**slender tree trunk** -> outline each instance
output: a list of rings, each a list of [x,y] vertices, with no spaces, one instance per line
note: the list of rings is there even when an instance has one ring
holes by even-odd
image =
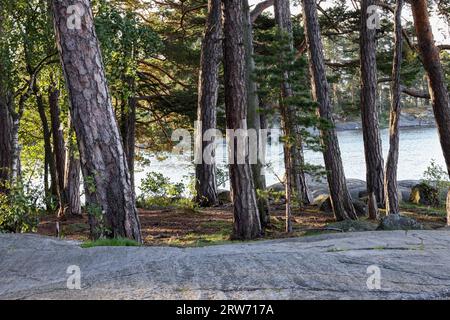
[[[307,205],[311,203],[312,199],[306,182],[305,173],[303,169],[304,165],[303,144],[302,138],[300,134],[300,129],[295,122],[297,116],[297,112],[293,106],[284,106],[287,110],[281,114],[284,114],[283,124],[290,127],[284,131],[289,131],[288,139],[292,140],[289,150],[289,159],[290,165],[285,165],[285,167],[289,166],[291,171],[289,175],[291,180],[291,186],[300,205]],[[292,24],[289,0],[275,0],[274,4],[275,18],[277,24],[281,31],[285,32],[289,38],[289,44],[290,50],[294,50]],[[282,94],[282,99],[288,99],[293,96],[293,92],[290,81],[290,76],[289,71],[285,71],[283,75]]]
[[[21,153],[19,141],[19,136],[20,118],[22,117],[17,114],[13,116],[12,127],[12,142],[11,140],[12,148],[12,157],[11,176],[11,180],[12,184],[17,183],[20,177],[20,153]]]
[[[292,142],[289,138],[292,135],[290,130],[291,126],[289,124],[288,107],[284,102],[282,96],[280,98],[281,124],[283,131],[285,137],[289,137],[283,142],[283,149],[285,169],[285,198],[286,202],[285,207],[285,231],[288,233],[292,232],[292,189],[293,180],[292,159],[291,150],[292,152]]]
[[[8,192],[8,185],[10,178],[12,163],[12,152],[11,148],[12,128],[12,118],[9,111],[10,109],[8,105],[8,95],[3,76],[6,72],[5,68],[1,60],[0,63],[0,195]],[[4,21],[3,12],[0,11],[0,41],[3,42],[4,32]],[[2,45],[0,49],[4,49]]]
[[[122,125],[121,123],[122,138],[127,160],[131,178],[132,185],[134,191],[134,177],[135,159],[136,125],[136,99],[132,97],[127,100],[128,104],[126,110],[122,110]]]
[[[247,130],[247,107],[248,103],[247,99],[246,70],[245,59],[244,36],[242,30],[244,30],[244,13],[243,2],[240,0],[224,0],[224,63],[225,85],[225,98],[227,125],[228,130]],[[229,147],[232,151],[229,155],[230,180],[233,205],[234,220],[233,239],[252,239],[261,236],[261,227],[254,186],[251,167],[248,162],[248,158],[245,154],[245,148],[237,148],[236,138],[232,137]],[[242,159],[243,157],[245,161],[237,161]]]
[[[222,42],[221,38],[222,32],[222,13],[220,0],[208,0],[208,15],[202,47],[198,91],[198,101],[197,118],[201,127],[197,129],[196,146],[201,147],[200,163],[196,163],[196,202],[205,207],[214,206],[218,202],[215,158],[214,139],[207,139],[204,142],[204,134],[209,130],[216,129],[216,112],[219,88],[219,67],[221,54]],[[211,150],[211,159],[204,158],[205,151]]]
[[[332,113],[332,108],[330,100],[330,88],[326,77],[325,70],[324,57],[319,25],[318,21],[316,4],[314,0],[303,0],[304,23],[306,31],[306,35],[310,62],[310,68],[312,80],[312,91],[314,99],[318,104],[318,112],[321,118],[329,122],[332,128],[328,129],[321,129],[320,133],[322,142],[324,149],[324,161],[327,172],[327,176],[333,210],[337,220],[352,219],[357,219],[354,207],[347,186],[342,163],[340,150],[336,133],[334,129],[334,121]]]
[[[449,175],[450,175],[450,113],[449,98],[445,78],[440,60],[439,51],[435,44],[431,26],[430,24],[426,0],[412,0],[411,5],[418,42],[419,49],[427,75],[432,105],[439,134],[441,146]],[[447,201],[447,211],[450,216],[450,207]]]
[[[77,5],[85,11],[80,20],[80,25],[71,25],[69,20],[68,6],[73,5],[73,1],[67,0],[53,0],[53,9],[56,37],[70,99],[71,115],[79,147],[82,169],[85,183],[89,184],[86,196],[88,203],[96,208],[90,208],[89,216],[92,237],[97,238],[102,236],[115,237],[127,237],[141,242],[140,225],[135,204],[135,199],[126,157],[115,117],[107,84],[100,50],[94,27],[94,22],[89,0],[78,0]],[[76,28],[71,30],[68,26]]]
[[[260,113],[258,110],[260,101],[259,100],[257,83],[253,80],[252,75],[255,70],[253,38],[252,24],[250,16],[250,10],[248,0],[243,0],[244,12],[244,44],[246,52],[245,59],[246,62],[247,76],[248,112],[247,119],[248,128],[255,130],[257,139],[255,148],[250,148],[258,153],[257,163],[251,165],[254,183],[257,194],[257,201],[261,224],[263,231],[270,223],[269,203],[267,197],[262,192],[266,190],[266,182],[263,165],[265,164],[265,146],[261,145],[266,141],[262,138]]]
[[[361,96],[360,101],[364,144],[366,164],[366,170],[367,190],[369,194],[374,193],[377,201],[380,205],[384,205],[384,190],[383,186],[384,172],[384,165],[381,140],[379,126],[379,111],[377,107],[377,75],[376,52],[376,28],[369,28],[367,21],[372,12],[368,12],[368,7],[375,5],[376,0],[362,0],[361,5],[360,55],[361,85]]]
[[[47,196],[51,196],[59,200],[58,189],[58,184],[56,167],[54,155],[52,150],[51,133],[46,115],[44,102],[42,97],[39,93],[37,88],[34,89],[37,104],[38,112],[41,120],[43,132],[44,142],[44,148],[46,161],[48,166],[48,170],[50,175],[50,180],[51,184],[50,187],[51,193]],[[52,199],[46,199],[49,201]]]
[[[67,197],[67,205],[66,214],[75,215],[82,215],[80,191],[81,165],[77,148],[74,135],[73,128],[71,124],[70,115],[69,117],[69,133],[68,138],[66,144],[66,159],[65,168],[64,187],[65,193]]]
[[[10,177],[12,166],[12,147],[11,143],[12,139],[12,118],[9,112],[8,103],[7,99],[1,91],[0,87],[0,193],[6,193],[8,189],[8,182],[10,181]]]
[[[66,157],[64,135],[62,124],[60,118],[59,95],[59,90],[52,85],[49,89],[48,96],[52,129],[53,147],[54,156],[58,189],[58,195],[59,207],[58,216],[60,217],[64,216],[68,202],[65,186],[65,172],[66,170],[65,165]]]
[[[401,98],[400,75],[402,59],[402,30],[401,17],[403,4],[403,0],[397,0],[395,12],[395,21],[394,25],[395,33],[395,43],[393,63],[392,74],[391,102],[390,119],[390,125],[389,140],[390,146],[386,165],[385,182],[385,189],[386,211],[387,214],[399,214],[399,205],[397,179],[397,172],[399,152],[399,120],[401,112]]]

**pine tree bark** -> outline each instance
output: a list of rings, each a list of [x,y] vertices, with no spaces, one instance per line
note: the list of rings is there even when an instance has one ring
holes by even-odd
[[[73,1],[67,0],[53,0],[53,14],[57,43],[70,100],[71,115],[78,142],[84,181],[90,184],[86,197],[88,203],[97,207],[89,213],[92,237],[97,238],[102,236],[113,237],[126,237],[141,242],[140,225],[135,204],[135,197],[132,187],[130,174],[117,123],[115,117],[107,84],[100,50],[94,27],[94,22],[89,0],[77,0],[77,5],[83,9],[84,14],[80,16],[80,29],[75,23],[75,29],[69,28],[69,21],[68,6],[73,5]]]
[[[321,118],[327,121],[332,127],[328,129],[321,129],[320,133],[322,142],[324,149],[324,161],[327,172],[327,177],[333,210],[337,220],[353,219],[357,219],[354,207],[347,186],[343,168],[340,150],[336,133],[334,129],[334,122],[330,97],[330,88],[326,77],[324,59],[323,48],[317,14],[316,4],[314,0],[302,0],[303,5],[304,19],[310,64],[310,69],[312,81],[312,91],[314,100],[318,102],[318,112]]]
[[[244,39],[243,33],[245,21],[243,3],[241,0],[223,0],[224,20],[224,63],[225,85],[225,99],[227,128],[230,130],[247,129],[247,113],[248,99],[246,82],[247,76],[246,72]],[[237,149],[235,137],[229,141],[229,149],[234,150],[229,156],[230,179],[234,218],[233,239],[252,239],[261,236],[261,227],[254,186],[251,167],[246,156],[244,163],[238,163],[238,159],[241,158],[238,153],[242,154],[245,150]]]
[[[386,213],[389,214],[398,214],[400,210],[399,209],[398,188],[397,181],[397,174],[399,151],[399,120],[401,112],[401,88],[400,75],[402,59],[402,48],[403,46],[401,17],[403,4],[403,0],[397,0],[395,12],[394,35],[394,52],[392,72],[391,104],[390,117],[389,141],[390,145],[386,166],[385,179],[385,187]]]
[[[384,188],[383,184],[384,174],[384,164],[379,126],[379,111],[377,105],[377,74],[376,51],[376,29],[368,27],[367,21],[370,14],[368,7],[376,4],[376,0],[362,0],[361,5],[360,55],[361,89],[360,97],[361,115],[366,164],[367,193],[374,193],[378,203],[384,206]]]
[[[196,145],[201,147],[200,163],[196,164],[196,202],[205,207],[213,206],[218,203],[215,157],[215,150],[211,152],[212,160],[204,159],[203,155],[205,151],[210,149],[215,143],[214,139],[204,141],[204,137],[205,132],[212,129],[216,129],[216,112],[219,88],[219,69],[221,54],[222,42],[221,38],[222,32],[222,12],[220,0],[208,0],[208,15],[202,47],[198,91],[198,101],[197,118],[201,126],[197,129]]]
[[[263,167],[265,163],[265,146],[262,145],[265,141],[262,136],[261,127],[261,114],[258,110],[260,101],[259,100],[257,83],[253,80],[252,75],[255,71],[253,36],[253,29],[250,14],[250,8],[247,0],[243,0],[244,12],[244,44],[246,53],[245,57],[247,73],[247,84],[248,106],[247,124],[249,129],[255,130],[257,139],[257,145],[252,150],[256,151],[258,155],[257,159],[257,163],[251,165],[254,184],[256,191],[258,209],[260,216],[261,224],[263,231],[270,223],[270,215],[268,198],[261,193],[266,190],[266,180]]]
[[[305,173],[303,169],[304,163],[303,143],[299,128],[295,121],[297,117],[297,112],[293,106],[285,105],[281,102],[281,107],[287,109],[282,113],[283,117],[283,123],[285,127],[284,133],[291,142],[290,147],[287,149],[288,153],[289,164],[285,162],[285,167],[289,167],[290,171],[289,176],[291,180],[290,184],[299,204],[307,205],[312,202],[311,194],[307,185],[306,180]],[[274,5],[275,19],[279,28],[289,36],[289,44],[290,50],[294,50],[292,24],[289,0],[275,0]],[[292,98],[293,92],[290,81],[290,75],[287,70],[283,75],[282,92],[281,96],[282,100]]]
[[[432,105],[439,134],[441,146],[449,175],[450,175],[450,114],[449,97],[444,74],[441,63],[438,49],[435,44],[431,26],[430,24],[427,4],[427,0],[411,0],[411,6],[418,43],[419,51],[422,57],[423,65],[426,71],[428,78],[428,82]],[[447,200],[447,211],[450,216],[450,206]],[[448,196],[450,198],[450,189]]]

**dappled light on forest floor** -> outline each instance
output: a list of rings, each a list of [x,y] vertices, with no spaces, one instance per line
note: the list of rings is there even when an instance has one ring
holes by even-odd
[[[155,210],[140,210],[139,214],[144,242],[146,246],[164,245],[183,247],[201,246],[223,244],[235,242],[229,240],[232,229],[232,207],[226,206],[213,208],[199,209],[198,210],[171,208]],[[319,212],[316,207],[311,206],[301,210],[297,209],[293,211],[293,232],[289,234],[285,233],[285,218],[284,206],[272,207],[271,226],[266,230],[265,235],[261,240],[265,240],[315,235],[325,233],[347,231],[336,223],[333,215],[329,213]],[[407,204],[403,204],[401,214],[415,219],[423,224],[426,229],[436,229],[446,226],[445,210]],[[66,217],[60,224],[60,236],[68,240],[88,241],[89,237],[89,228],[87,216],[79,217]],[[56,218],[52,216],[46,216],[41,219],[38,229],[39,234],[50,236],[56,236]],[[376,229],[377,224],[363,217],[359,220],[366,225],[372,225],[371,231]]]

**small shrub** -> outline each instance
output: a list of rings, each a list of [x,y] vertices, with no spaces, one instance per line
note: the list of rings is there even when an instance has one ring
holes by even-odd
[[[18,184],[9,187],[8,194],[0,194],[0,232],[7,232],[20,233],[31,232],[35,232],[39,221],[39,216],[42,211],[38,204],[41,197],[40,193],[35,188],[18,183]]]
[[[142,181],[140,188],[142,194],[148,197],[181,197],[182,193],[185,191],[185,187],[183,183],[171,183],[169,178],[160,173],[154,172],[150,172]]]
[[[198,208],[196,203],[192,200],[185,197],[186,191],[192,194],[195,189],[195,180],[191,177],[185,177],[190,179],[186,187],[183,182],[176,183],[172,183],[169,178],[160,173],[150,172],[142,181],[140,188],[141,194],[137,199],[137,206],[140,208],[165,207],[173,207],[182,209],[186,209],[194,211]]]
[[[437,199],[436,202],[439,203],[442,201],[445,196],[450,186],[450,183],[448,173],[442,166],[438,165],[434,159],[432,159],[430,164],[424,172],[423,177],[421,184],[423,187],[427,187],[427,189],[433,190],[437,190],[434,196]]]

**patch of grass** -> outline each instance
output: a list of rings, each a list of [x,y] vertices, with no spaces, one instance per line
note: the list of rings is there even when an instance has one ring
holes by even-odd
[[[156,197],[145,197],[147,198],[139,197],[137,200],[137,207],[141,209],[149,210],[156,209],[167,209],[171,208],[176,209],[180,209],[186,211],[199,212],[199,206],[192,199],[186,198],[174,198],[158,196]]]
[[[172,246],[187,247],[200,247],[212,245],[216,245],[229,243],[233,242],[230,239],[230,235],[232,231],[232,225],[229,221],[213,220],[212,221],[202,222],[200,226],[202,230],[212,230],[208,233],[192,232],[180,237],[174,238],[169,239],[168,244]]]
[[[201,228],[209,228],[218,229],[219,231],[226,232],[230,233],[232,228],[232,224],[230,221],[216,220],[211,220],[213,221],[209,221],[201,223]]]
[[[217,245],[231,243],[233,242],[229,239],[231,234],[225,233],[218,232],[220,233],[208,234],[204,234],[190,233],[178,238],[174,238],[170,239],[168,243],[170,246],[185,247],[201,247],[213,245]]]
[[[89,248],[103,246],[117,247],[130,246],[139,246],[141,245],[137,242],[133,240],[126,238],[115,238],[111,239],[100,239],[93,241],[88,241],[82,244],[81,245],[82,248]]]
[[[418,214],[432,216],[443,216],[445,217],[447,215],[446,210],[444,207],[439,207],[439,208],[422,205],[405,202],[404,202],[400,204],[401,211],[402,210]]]
[[[72,224],[64,226],[66,233],[76,233],[85,231],[89,231],[89,225],[88,225],[84,223],[76,223]]]

